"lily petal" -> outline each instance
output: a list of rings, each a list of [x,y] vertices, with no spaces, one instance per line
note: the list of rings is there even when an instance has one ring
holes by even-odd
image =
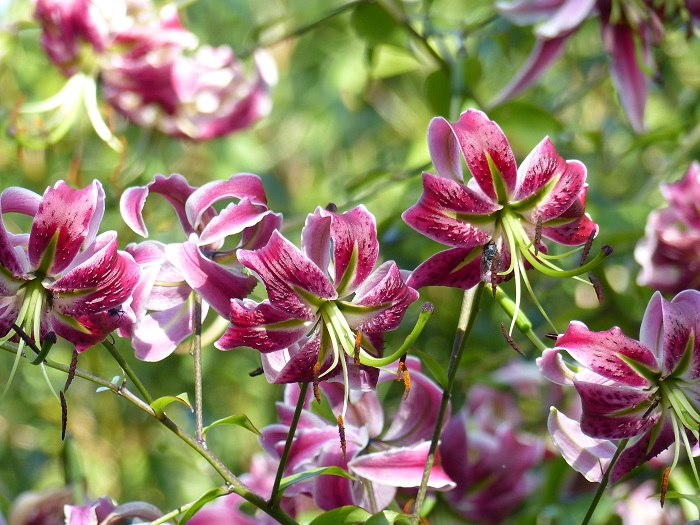
[[[407,282],[408,286],[418,289],[427,286],[445,286],[459,288],[466,290],[476,285],[481,279],[481,271],[482,249],[479,245],[469,248],[454,248],[437,253],[419,265],[411,274]]]
[[[200,246],[209,245],[218,247],[222,245],[227,236],[241,233],[244,229],[253,227],[261,221],[264,217],[272,212],[253,203],[246,198],[237,203],[231,203],[216,216],[211,219],[201,232],[198,242]]]
[[[589,437],[582,432],[578,423],[558,411],[552,406],[548,420],[548,429],[554,445],[569,465],[584,476],[590,482],[600,482],[617,448],[615,444],[608,440]]]
[[[643,344],[624,335],[618,327],[614,327],[607,331],[601,332],[591,332],[582,322],[572,321],[566,332],[557,339],[556,348],[565,350],[580,363],[591,370],[602,376],[630,386],[643,387],[650,387],[650,381],[638,373],[620,357],[623,357],[635,361],[649,369],[654,371],[658,369],[657,361],[652,352]]]
[[[565,0],[554,16],[547,20],[547,22],[539,26],[536,30],[537,36],[541,38],[555,38],[563,35],[575,29],[589,16],[590,16],[596,5],[596,0]]]

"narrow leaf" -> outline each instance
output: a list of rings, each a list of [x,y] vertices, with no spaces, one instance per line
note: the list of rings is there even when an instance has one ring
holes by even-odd
[[[218,487],[208,491],[201,496],[194,502],[190,506],[180,519],[179,525],[185,525],[189,519],[191,519],[205,504],[229,493],[228,491],[220,487]]]
[[[406,518],[410,518],[411,516],[407,514],[400,513],[395,511],[386,510],[373,515],[365,521],[365,525],[393,525],[397,519]]]
[[[259,436],[262,436],[261,432],[257,429],[248,417],[244,414],[237,414],[220,419],[203,428],[203,433],[205,434],[213,427],[221,425],[234,425],[242,427]]]
[[[192,413],[194,409],[189,401],[187,393],[183,393],[176,396],[164,396],[157,399],[153,401],[150,405],[153,409],[158,417],[162,417],[164,414],[164,410],[167,406],[173,402],[178,402],[183,404],[189,408]]]
[[[364,523],[367,519],[371,517],[370,513],[360,507],[352,506],[343,506],[327,512],[314,519],[309,525],[349,525],[353,524]]]
[[[433,357],[429,354],[412,347],[410,352],[420,357],[422,363],[428,370],[439,386],[444,389],[448,382],[447,374],[440,363]]]
[[[688,501],[699,509],[700,509],[700,496],[695,495],[691,494],[684,494],[674,491],[668,491],[666,494],[666,500],[673,499],[684,499]]]
[[[292,485],[299,482],[304,481],[313,477],[324,474],[340,476],[351,480],[355,480],[355,478],[342,468],[335,466],[328,467],[321,467],[315,468],[283,478],[280,484],[280,492],[282,492]]]

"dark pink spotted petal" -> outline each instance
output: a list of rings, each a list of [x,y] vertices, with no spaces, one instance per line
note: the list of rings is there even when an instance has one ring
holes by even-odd
[[[130,297],[140,278],[140,267],[128,253],[117,251],[117,238],[115,232],[105,232],[96,239],[95,246],[99,248],[93,256],[46,287],[54,296],[53,307],[63,315],[76,317],[105,311],[122,304]]]
[[[41,264],[45,265],[44,271],[51,275],[58,275],[69,266],[82,248],[89,246],[93,241],[104,212],[104,190],[99,182],[95,181],[84,189],[76,190],[70,187],[62,181],[58,181],[53,188],[49,187],[44,194],[35,217],[30,235],[28,250],[30,263],[34,269]],[[57,240],[54,253],[45,254],[55,236]],[[52,258],[47,261],[42,261],[46,255]]]
[[[227,236],[240,234],[244,229],[253,227],[259,223],[264,217],[272,212],[261,206],[254,204],[246,198],[237,203],[231,203],[216,216],[211,219],[201,232],[200,237],[198,242],[200,246],[209,245],[216,247],[222,246]]]
[[[128,320],[118,315],[111,315],[107,312],[102,312],[91,315],[80,316],[70,319],[66,316],[63,316],[55,311],[48,313],[48,326],[60,337],[67,340],[73,344],[78,352],[82,352],[91,347],[105,340],[108,334],[119,328],[119,327]],[[76,322],[81,328],[75,328]],[[42,333],[44,323],[42,319]]]
[[[315,320],[318,307],[314,300],[328,299],[333,300],[337,298],[337,293],[327,274],[317,266],[295,246],[281,235],[278,231],[274,231],[267,246],[255,251],[239,250],[238,259],[244,266],[255,271],[266,286],[270,302],[276,307],[286,311],[298,319]]]
[[[650,381],[635,371],[620,358],[623,356],[644,366],[651,370],[658,370],[657,362],[653,353],[643,344],[624,335],[618,327],[614,327],[607,331],[599,332],[592,332],[582,322],[572,321],[566,332],[557,339],[556,348],[565,350],[575,359],[584,366],[604,377],[624,385],[646,388],[651,385]]]
[[[560,244],[573,246],[585,244],[593,233],[597,234],[598,230],[598,225],[592,221],[587,214],[561,225],[553,226],[542,225],[542,237],[550,239]],[[552,223],[559,222],[555,220]]]
[[[234,300],[230,301],[230,314],[231,324],[222,337],[215,343],[216,347],[222,350],[227,350],[243,346],[248,346],[264,353],[277,351],[291,346],[304,337],[312,327],[312,322],[298,319],[291,314],[270,304],[267,300],[259,304],[249,300]]]
[[[470,188],[456,182],[423,172],[423,193],[416,204],[403,213],[402,218],[413,229],[436,241],[449,246],[472,246],[485,244],[493,236],[495,219],[489,216],[500,208],[500,206],[483,198]]]
[[[427,286],[445,286],[459,288],[466,290],[471,288],[481,281],[481,269],[483,252],[481,246],[476,246],[472,248],[454,248],[437,253],[419,265],[411,274],[407,282],[410,287],[418,289]]]
[[[281,384],[293,382],[312,382],[314,377],[313,369],[318,360],[321,340],[317,329],[309,338],[304,338],[284,349],[262,354],[261,358],[266,377],[269,383]],[[340,363],[334,370],[323,377],[324,381],[330,379],[341,372]],[[330,354],[328,358],[321,366],[321,373],[325,372],[332,363]]]
[[[481,111],[470,109],[462,114],[456,123],[450,123],[440,117],[433,119],[428,130],[430,153],[439,174],[454,181],[460,178],[461,168],[455,167],[455,163],[460,161],[454,153],[454,147],[451,142],[457,143],[473,177],[486,196],[496,203],[499,199],[496,184],[503,186],[507,195],[511,195],[515,189],[517,177],[517,168],[512,150],[500,127]],[[492,174],[487,157],[492,160],[498,173]],[[500,181],[494,181],[494,176],[499,177]],[[445,169],[449,169],[448,173],[442,174]]]
[[[202,298],[222,316],[227,317],[230,311],[231,299],[246,297],[253,289],[257,282],[255,278],[236,271],[230,271],[203,256],[197,244],[197,234],[192,234],[187,242],[180,244],[170,244],[165,247],[165,253],[169,261],[178,269],[189,286],[200,294]]]
[[[405,284],[396,263],[391,260],[381,265],[358,289],[351,304],[341,303],[340,307],[352,329],[359,329],[364,333],[385,332],[397,328],[401,322],[408,306],[417,300],[419,295],[416,291]]]
[[[622,452],[611,472],[610,479],[611,484],[615,482],[638,466],[650,460],[671,446],[675,440],[671,419],[667,416],[658,423],[661,427],[652,445],[650,444],[652,436],[658,430],[654,428],[648,431],[638,440]],[[688,432],[688,437],[691,444],[695,443],[695,439]]]

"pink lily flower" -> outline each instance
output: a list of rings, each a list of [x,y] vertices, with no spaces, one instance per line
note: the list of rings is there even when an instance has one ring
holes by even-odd
[[[642,2],[612,2],[608,0],[517,0],[509,2],[501,1],[495,3],[497,10],[512,23],[522,26],[536,24],[535,33],[537,41],[525,64],[512,80],[494,99],[491,104],[498,105],[516,96],[536,82],[563,53],[566,41],[579,29],[586,19],[598,14],[601,27],[601,36],[605,49],[610,57],[610,74],[623,108],[634,130],[641,133],[644,129],[644,110],[651,80],[646,72],[653,69],[651,51],[652,45],[658,45],[664,36],[663,20],[679,12],[682,18],[697,20],[698,8],[695,2],[674,2],[662,7],[650,0]]]
[[[469,393],[467,404],[448,424],[442,434],[440,448],[443,460],[443,467],[448,476],[456,482],[456,487],[444,495],[453,510],[468,520],[480,523],[497,524],[508,518],[538,485],[531,469],[541,463],[545,452],[543,441],[515,430],[519,422],[518,411],[512,396],[485,386],[477,386]]]
[[[105,339],[109,333],[126,323],[132,315],[129,302],[140,276],[140,268],[129,254],[117,250],[117,233],[111,231],[96,235],[104,212],[104,190],[98,180],[83,189],[75,190],[60,180],[41,196],[23,188],[11,187],[0,193],[0,208],[3,218],[0,222],[0,340],[6,340],[16,334],[11,325],[19,327],[38,345],[50,331],[74,344],[77,351],[81,352]],[[15,234],[8,231],[3,214],[11,212],[32,216],[33,220],[30,234]]]
[[[138,501],[118,505],[109,498],[103,497],[88,505],[65,505],[65,525],[117,525],[123,523],[127,520],[135,519],[137,523],[154,521],[162,517],[163,513],[156,507],[146,502]],[[165,522],[166,525],[172,522]]]
[[[377,367],[387,365],[398,357],[382,358],[385,332],[398,327],[408,306],[418,298],[418,293],[405,284],[397,265],[392,260],[375,268],[379,250],[374,216],[362,205],[342,214],[319,208],[308,216],[302,232],[302,249],[297,248],[277,231],[273,232],[267,245],[259,250],[238,250],[238,260],[256,273],[267,288],[268,298],[261,303],[245,300],[231,300],[231,325],[215,346],[225,350],[247,345],[261,352],[266,378],[273,383],[308,382],[330,379],[340,373],[346,388],[345,402],[342,414],[344,418],[350,380],[363,389],[373,388],[377,379]],[[357,375],[348,371],[353,366],[360,370]]]
[[[167,177],[158,174],[148,186],[128,188],[123,194],[120,203],[122,217],[133,230],[144,237],[149,237],[142,213],[146,198],[151,193],[161,194],[174,207],[188,241],[167,245],[154,241],[128,245],[127,250],[143,269],[143,277],[134,295],[133,308],[136,314],[136,321],[122,329],[122,335],[131,337],[137,358],[148,361],[159,361],[171,354],[179,343],[193,332],[195,320],[194,292],[202,297],[202,318],[210,306],[225,319],[229,317],[231,298],[245,298],[255,286],[257,279],[243,273],[236,254],[243,248],[255,249],[264,245],[281,222],[281,215],[269,211],[261,179],[254,174],[237,174],[224,181],[211,182],[194,189],[181,175],[175,174]],[[232,200],[222,211],[217,213],[213,206],[217,201]]]
[[[409,358],[408,363],[411,372],[412,388],[406,399],[402,401],[387,430],[383,432],[385,424],[384,411],[375,391],[355,392],[347,408],[345,423],[345,458],[338,444],[338,429],[334,423],[310,411],[312,396],[307,396],[288,459],[285,474],[289,475],[322,466],[340,466],[358,479],[355,481],[330,475],[317,477],[289,488],[285,495],[310,494],[321,509],[328,510],[346,505],[357,505],[369,510],[373,499],[377,511],[384,509],[394,499],[397,487],[416,487],[420,484],[441,397],[441,389],[420,372],[420,362],[414,358]],[[283,449],[299,392],[299,386],[291,384],[286,387],[284,401],[276,405],[282,422],[265,427],[262,431],[261,445],[275,458],[279,458]],[[449,490],[455,485],[446,474],[443,465],[439,460],[431,472],[428,486],[437,490]],[[344,403],[344,387],[335,383],[323,383],[321,387],[336,413]],[[382,371],[379,382],[396,380],[396,373]],[[367,494],[370,489],[374,493],[372,498]]]
[[[521,279],[530,288],[525,269],[531,266],[548,275],[565,277],[584,273],[599,262],[599,258],[575,270],[566,272],[558,269],[547,257],[543,237],[564,245],[581,245],[591,240],[599,228],[584,211],[587,185],[585,165],[575,160],[566,161],[558,155],[549,138],[545,137],[518,167],[507,139],[498,125],[480,111],[469,109],[454,124],[438,116],[431,121],[428,132],[428,146],[437,175],[423,172],[423,193],[419,201],[402,214],[404,221],[415,230],[432,239],[452,247],[431,257],[415,269],[407,283],[416,289],[425,286],[447,286],[469,289],[482,280],[495,283],[516,276],[516,304],[519,308]],[[472,177],[466,184],[461,166],[463,156]]]
[[[700,356],[700,341],[696,338],[700,305],[700,292],[689,290],[680,293],[669,303],[657,291],[649,303],[642,322],[639,341],[626,337],[617,326],[605,332],[592,332],[582,323],[573,321],[565,333],[558,338],[554,349],[547,349],[537,361],[544,376],[555,383],[575,386],[582,400],[582,414],[579,430],[576,423],[552,410],[549,426],[555,442],[567,461],[578,460],[578,465],[571,465],[592,480],[599,480],[602,472],[601,461],[609,463],[619,440],[629,438],[630,442],[612,469],[610,481],[614,482],[634,468],[650,460],[673,444],[677,444],[674,466],[682,446],[689,450],[698,439],[697,427],[700,420],[700,401],[698,383]],[[564,350],[578,362],[578,367],[567,366],[560,355]],[[586,450],[585,458],[579,453]]]
[[[695,160],[690,166],[682,179],[672,184],[661,184],[661,190],[669,205],[650,214],[647,221],[645,236],[637,245],[634,257],[641,266],[641,271],[638,277],[638,283],[664,292],[678,293],[684,289],[700,289],[700,213],[696,205],[700,200],[700,164]]]

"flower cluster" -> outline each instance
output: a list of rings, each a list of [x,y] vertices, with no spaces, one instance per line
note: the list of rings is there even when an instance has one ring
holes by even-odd
[[[537,42],[525,64],[508,85],[493,99],[492,104],[499,104],[519,94],[537,81],[563,52],[566,41],[580,28],[587,18],[598,15],[601,27],[601,36],[604,47],[610,58],[610,74],[623,108],[633,128],[638,132],[644,131],[644,111],[651,81],[648,72],[653,69],[652,56],[652,46],[659,44],[665,34],[664,23],[666,19],[679,17],[687,22],[700,23],[700,4],[694,1],[660,2],[652,0],[634,1],[584,0],[575,2],[564,0],[545,1],[539,0],[496,1],[496,7],[501,15],[517,25],[536,25],[535,32]]]
[[[90,119],[99,136],[117,150],[121,146],[101,117],[96,98],[96,81],[98,77],[108,102],[120,113],[140,126],[157,129],[170,136],[198,140],[204,140],[224,135],[249,126],[271,110],[270,88],[276,81],[276,66],[264,52],[256,53],[255,72],[250,76],[228,46],[214,48],[199,45],[197,37],[182,27],[175,4],[169,4],[158,10],[151,0],[102,2],[94,0],[36,0],[35,16],[42,29],[41,45],[53,63],[70,79],[60,93],[48,100],[23,106],[21,113],[57,112],[39,133],[34,133],[19,121],[16,132],[19,140],[29,146],[42,145],[34,136],[45,137],[49,143],[59,140],[68,130],[84,101]]]
[[[642,268],[638,278],[639,284],[664,292],[678,293],[686,289],[700,289],[700,214],[697,204],[700,200],[700,163],[693,162],[682,179],[672,184],[661,184],[661,191],[669,205],[650,214],[647,221],[645,236],[638,244],[635,253],[635,258]]]
[[[558,339],[554,348],[545,351],[538,361],[543,374],[554,383],[575,386],[583,404],[580,425],[552,409],[549,426],[554,443],[571,466],[591,480],[600,481],[615,453],[619,440],[631,440],[611,469],[610,481],[614,482],[634,468],[648,461],[676,442],[676,461],[680,448],[684,446],[689,452],[698,439],[697,430],[700,419],[697,381],[700,374],[700,341],[696,336],[699,328],[700,292],[688,289],[667,302],[658,291],[651,299],[642,322],[639,341],[626,337],[617,326],[605,332],[592,332],[582,323],[574,321]],[[560,354],[564,350],[580,365],[575,367],[565,363]]]

